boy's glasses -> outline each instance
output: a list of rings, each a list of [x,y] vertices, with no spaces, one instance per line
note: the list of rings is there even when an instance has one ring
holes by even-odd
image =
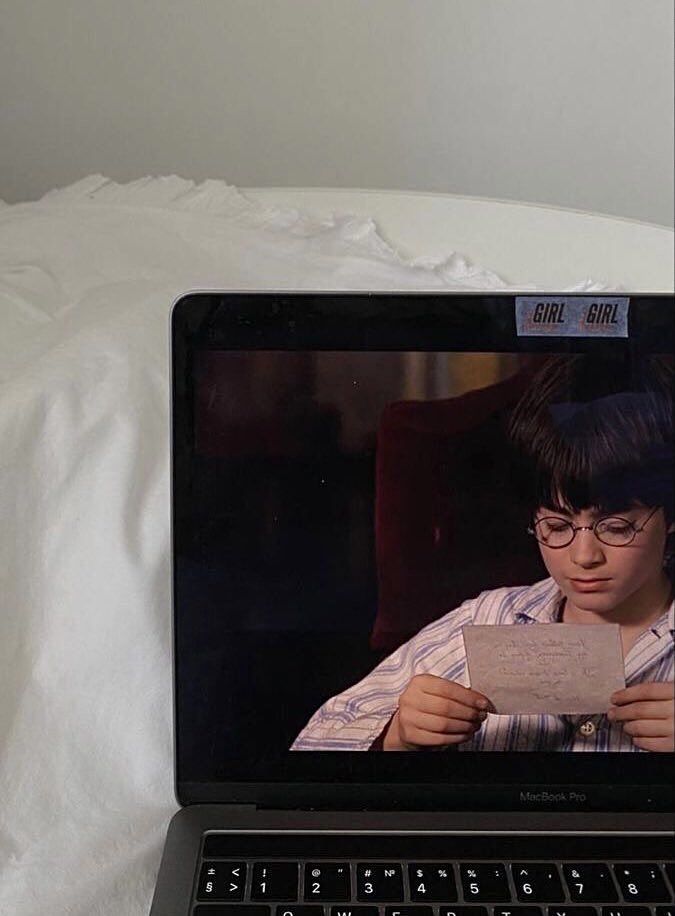
[[[537,520],[533,527],[528,527],[527,532],[535,537],[537,541],[550,548],[556,549],[565,547],[572,543],[578,531],[583,530],[592,531],[597,539],[608,546],[626,546],[633,541],[637,533],[641,532],[659,507],[655,507],[640,526],[624,518],[611,516],[598,519],[590,526],[575,526],[570,522],[558,517],[544,517]]]

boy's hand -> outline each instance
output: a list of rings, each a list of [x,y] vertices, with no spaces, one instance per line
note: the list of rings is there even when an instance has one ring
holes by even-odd
[[[481,713],[478,705],[482,700],[489,707],[489,700],[481,694],[452,681],[429,674],[413,676],[399,699],[399,707],[391,722],[384,739],[383,750],[400,750],[439,749],[445,746],[459,744],[472,738],[487,716],[487,712]]]
[[[608,719],[622,723],[624,732],[630,735],[635,746],[645,750],[667,752],[675,750],[675,705],[674,700],[675,686],[674,682],[647,682],[634,685],[614,693],[610,698],[613,704],[608,711]]]

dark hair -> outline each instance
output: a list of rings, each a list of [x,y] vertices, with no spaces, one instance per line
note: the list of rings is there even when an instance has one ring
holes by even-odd
[[[673,361],[671,356],[631,356],[627,353],[615,356],[576,354],[554,356],[541,367],[509,417],[508,434],[514,448],[514,485],[532,512],[540,506],[577,512],[590,506],[611,514],[638,504],[663,507],[667,527],[675,516],[673,474]],[[666,544],[667,560],[672,563],[672,544]]]

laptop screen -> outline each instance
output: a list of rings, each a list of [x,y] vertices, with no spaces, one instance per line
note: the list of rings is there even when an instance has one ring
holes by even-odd
[[[543,763],[552,782],[658,782],[673,759],[673,308],[673,296],[563,296],[238,294],[188,297],[175,308],[173,322],[173,527],[178,780],[196,784],[244,781],[489,782],[497,764],[505,782],[541,781]]]

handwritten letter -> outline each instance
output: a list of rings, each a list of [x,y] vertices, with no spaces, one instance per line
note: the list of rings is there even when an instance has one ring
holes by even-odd
[[[532,625],[469,625],[462,627],[471,687],[489,697],[497,714],[532,714],[536,713],[565,714],[607,712],[612,692],[625,687],[624,664],[619,625],[536,624]]]

